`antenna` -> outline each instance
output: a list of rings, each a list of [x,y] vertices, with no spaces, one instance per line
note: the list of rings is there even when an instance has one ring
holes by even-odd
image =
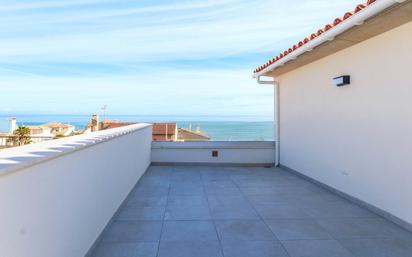
[[[103,121],[107,120],[106,119],[106,115],[107,105],[106,104],[102,106],[101,109],[103,112]]]

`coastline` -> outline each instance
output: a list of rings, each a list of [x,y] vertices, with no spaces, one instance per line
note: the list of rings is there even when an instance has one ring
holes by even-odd
[[[118,120],[124,122],[140,122],[144,123],[163,122],[176,122],[179,127],[187,128],[191,126],[193,130],[198,127],[210,137],[212,141],[272,141],[274,137],[273,134],[273,122],[267,117],[263,118],[254,116],[200,116],[156,115],[106,115],[106,119]],[[49,122],[59,122],[74,125],[76,130],[83,129],[90,120],[91,115],[78,115],[38,114],[34,115],[4,114],[0,114],[0,131],[8,131],[8,125],[7,118],[16,117],[18,125],[37,125]]]

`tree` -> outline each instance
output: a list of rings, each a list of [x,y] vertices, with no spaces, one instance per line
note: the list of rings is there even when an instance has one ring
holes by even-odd
[[[28,144],[31,142],[30,137],[30,129],[27,127],[23,126],[19,126],[14,132],[14,133],[17,137],[18,141],[18,145],[23,145]]]

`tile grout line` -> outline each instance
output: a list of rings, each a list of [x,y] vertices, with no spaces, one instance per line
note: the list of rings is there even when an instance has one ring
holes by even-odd
[[[220,251],[223,257],[225,257],[224,251],[223,249],[223,245],[221,241],[221,239],[217,230],[217,228],[214,217],[213,218],[212,212],[209,201],[205,186],[205,182],[201,173],[200,172],[200,176],[202,183],[203,190],[204,192],[208,207],[210,216],[211,216],[211,220],[213,224],[216,235],[219,243],[220,249]]]
[[[343,245],[340,241],[341,240],[346,240],[351,239],[349,240],[357,239],[355,240],[362,239],[369,239],[364,237],[360,237],[342,238],[338,238],[334,237],[332,233],[329,233],[329,231],[321,225],[318,221],[318,219],[314,218],[313,217],[314,222],[324,229],[331,237],[331,240],[333,240],[337,242],[342,248],[346,250],[353,256],[355,256],[355,252],[354,252],[350,249]],[[343,219],[341,218],[328,218],[331,219],[335,220],[339,219]],[[352,217],[348,219],[357,219],[354,217]],[[348,218],[343,218],[346,219]],[[325,219],[324,217],[323,219]],[[327,217],[326,219],[328,219]]]
[[[284,245],[282,241],[298,241],[303,239],[287,240],[280,240],[272,230],[267,224],[266,222],[260,214],[256,209],[254,205],[250,202],[248,198],[243,192],[239,186],[239,190],[246,199],[251,205],[256,212],[262,220],[263,223],[269,228],[272,233],[278,240],[282,247],[286,252],[289,256],[291,256],[289,252]],[[330,237],[330,239],[310,239],[313,240],[335,240],[342,248],[346,250],[352,255],[354,255],[354,254],[351,250],[347,248],[339,242],[340,241],[336,238],[320,224],[318,223],[317,219],[308,214],[306,211],[302,210],[303,212],[309,216],[311,220],[312,220],[324,230]],[[232,182],[234,182],[237,187],[239,185],[234,181]]]
[[[237,183],[233,180],[231,176],[229,176],[229,177],[236,186],[240,192],[241,194],[251,206],[252,208],[256,213],[260,219],[271,232],[273,236],[277,239],[282,248],[285,252],[288,255],[286,256],[292,257],[289,252],[283,244],[281,240],[280,240],[268,225],[260,214],[256,209],[254,205],[250,202],[248,198],[243,192]]]
[[[169,183],[168,187],[168,191],[166,199],[166,203],[164,209],[163,217],[162,218],[162,224],[160,232],[159,240],[157,250],[156,257],[158,257],[159,256],[161,240],[163,232],[164,225],[165,221],[166,211],[167,213],[167,208],[169,200],[169,197],[171,189],[171,174],[169,174],[168,177],[169,177],[168,181]],[[173,167],[172,170],[174,169]]]

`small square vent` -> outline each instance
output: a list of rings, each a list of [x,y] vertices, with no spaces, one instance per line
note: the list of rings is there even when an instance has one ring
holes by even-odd
[[[218,157],[218,150],[212,150],[211,155],[212,153],[212,157]]]

